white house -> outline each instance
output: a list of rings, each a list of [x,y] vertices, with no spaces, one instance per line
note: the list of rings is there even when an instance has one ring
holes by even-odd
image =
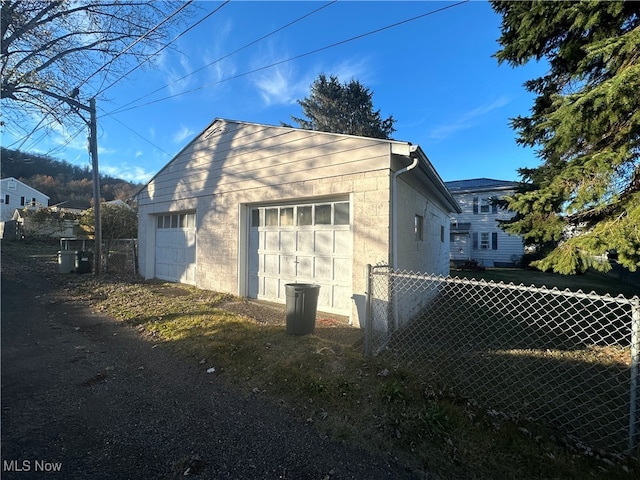
[[[8,177],[0,180],[0,208],[1,221],[11,221],[16,209],[20,210],[25,208],[34,209],[48,207],[49,197],[35,189],[12,177]]]
[[[498,225],[498,220],[507,220],[513,217],[514,212],[501,209],[491,204],[490,199],[494,197],[499,198],[514,192],[517,186],[516,182],[480,178],[474,179],[445,182],[446,186],[461,207],[462,212],[452,216],[450,229],[451,241],[451,259],[454,263],[472,260],[477,261],[479,265],[487,267],[506,265],[513,265],[519,262],[524,252],[524,245],[521,236],[506,234]]]
[[[318,310],[349,316],[355,325],[359,325],[364,313],[365,265],[382,263],[400,268],[447,275],[449,271],[449,217],[460,209],[420,147],[409,143],[226,120],[217,118],[171,160],[138,194],[140,273],[146,277],[193,284],[200,288],[232,293],[240,296],[284,303],[286,282],[315,283],[321,285]]]

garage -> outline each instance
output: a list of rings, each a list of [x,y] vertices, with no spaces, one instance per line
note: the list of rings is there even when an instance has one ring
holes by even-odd
[[[285,283],[314,283],[321,285],[317,307],[326,312],[349,315],[351,311],[352,281],[351,269],[352,261],[352,235],[350,223],[350,201],[341,199],[329,201],[325,200],[311,203],[260,206],[251,208],[249,240],[249,297],[282,303],[286,301]]]
[[[169,214],[157,215],[156,228],[155,277],[164,280],[196,285],[196,240],[195,213],[173,213]]]

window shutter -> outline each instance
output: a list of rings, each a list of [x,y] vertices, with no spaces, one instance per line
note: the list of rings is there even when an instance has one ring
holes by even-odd
[[[492,250],[497,250],[498,248],[498,234],[497,232],[493,232],[492,235]]]
[[[474,250],[478,250],[478,232],[473,232],[472,237],[472,249]]]
[[[478,197],[473,197],[473,213],[476,214],[478,213]]]

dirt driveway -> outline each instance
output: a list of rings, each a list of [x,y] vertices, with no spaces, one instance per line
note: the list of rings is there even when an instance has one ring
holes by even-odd
[[[183,363],[166,350],[139,339],[135,331],[106,317],[95,315],[82,305],[68,301],[46,277],[34,272],[5,275],[3,270],[1,307],[2,413],[2,479],[151,479],[174,478],[239,479],[381,479],[415,478],[402,467],[348,446],[321,438],[312,428],[289,417],[286,411],[263,403],[255,397],[245,397],[226,388],[214,377]]]

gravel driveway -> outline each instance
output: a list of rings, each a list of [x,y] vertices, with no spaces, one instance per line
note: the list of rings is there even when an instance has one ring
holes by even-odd
[[[243,396],[225,387],[218,379],[182,362],[166,350],[139,339],[134,329],[93,313],[80,304],[68,301],[44,275],[27,271],[6,275],[3,265],[2,284],[2,352],[2,479],[139,479],[186,478],[227,479],[384,479],[417,478],[410,472],[386,458],[373,457],[358,449],[320,437],[313,428],[291,418],[285,410],[262,403],[258,398]]]

